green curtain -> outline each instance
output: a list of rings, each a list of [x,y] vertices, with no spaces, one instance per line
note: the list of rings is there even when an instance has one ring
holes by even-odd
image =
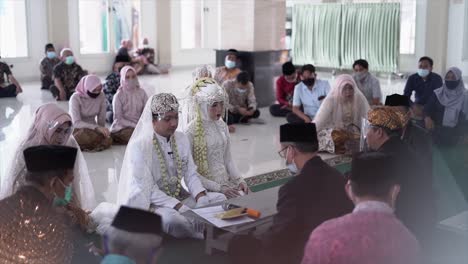
[[[374,3],[372,4],[329,4],[307,5],[295,5],[293,11],[292,41],[294,62],[298,64],[312,63],[317,66],[350,69],[354,60],[361,58],[368,60],[373,71],[391,72],[398,70],[400,19],[400,3]]]
[[[340,34],[341,4],[329,4],[325,5],[295,5],[293,9],[292,32],[292,44],[295,64],[304,64],[311,63],[326,67],[337,67],[340,62]]]

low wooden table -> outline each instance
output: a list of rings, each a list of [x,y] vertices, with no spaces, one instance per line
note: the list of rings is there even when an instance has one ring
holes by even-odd
[[[204,223],[207,231],[206,235],[205,248],[206,254],[211,255],[215,249],[225,252],[227,252],[230,239],[237,234],[247,234],[253,232],[261,227],[267,227],[272,224],[273,218],[277,212],[276,207],[278,196],[279,187],[276,187],[257,192],[244,196],[231,199],[226,202],[243,207],[248,207],[262,212],[260,218],[255,221],[243,224],[230,226],[220,229],[191,211],[186,213]]]

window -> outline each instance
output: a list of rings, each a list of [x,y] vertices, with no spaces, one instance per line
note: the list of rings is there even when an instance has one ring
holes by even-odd
[[[113,27],[115,35],[114,42],[114,46],[117,51],[120,46],[121,40],[126,39],[131,39],[135,47],[139,45],[141,41],[141,5],[140,0],[112,0],[113,20]]]
[[[0,0],[0,56],[9,58],[20,57],[28,57],[28,37],[27,30],[26,7],[26,0]]]
[[[202,14],[206,9],[202,8],[204,2],[200,0],[181,0],[180,6],[181,18],[181,49],[190,49],[201,48],[202,32]]]
[[[92,54],[109,52],[108,29],[108,5],[107,0],[79,0],[79,18],[80,52],[82,54]]]
[[[393,2],[399,2],[400,4],[400,54],[415,54],[416,26],[416,0],[342,0],[342,3],[370,3]]]

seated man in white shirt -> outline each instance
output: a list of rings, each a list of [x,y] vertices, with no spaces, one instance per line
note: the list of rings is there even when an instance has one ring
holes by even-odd
[[[162,216],[163,231],[178,238],[189,237],[203,239],[203,226],[191,218],[182,214],[192,208],[201,207],[227,199],[223,194],[207,192],[200,181],[192,156],[189,141],[186,135],[176,130],[178,126],[179,103],[173,94],[161,93],[153,96],[149,99],[128,145],[122,167],[119,184],[118,203],[154,212]]]
[[[319,108],[324,99],[330,90],[330,86],[327,80],[318,80],[315,71],[315,67],[310,64],[305,64],[301,70],[301,82],[295,86],[293,100],[293,104],[292,113],[287,114],[287,121],[290,123],[311,123]]]

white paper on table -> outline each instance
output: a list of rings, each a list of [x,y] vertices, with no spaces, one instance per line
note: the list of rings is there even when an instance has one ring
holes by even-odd
[[[229,220],[222,220],[216,217],[218,215],[226,211],[221,207],[223,206],[213,206],[215,207],[210,207],[197,209],[193,209],[192,211],[212,224],[219,228],[236,225],[242,224],[255,221],[251,218],[247,216],[244,216],[237,218]]]

